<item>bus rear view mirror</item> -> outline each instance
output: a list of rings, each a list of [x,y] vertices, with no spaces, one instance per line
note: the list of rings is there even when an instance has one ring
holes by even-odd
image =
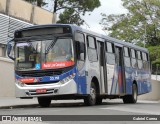
[[[10,59],[15,60],[14,55],[14,46],[13,39],[11,40],[7,43],[7,54]]]
[[[76,49],[77,59],[80,60],[84,61],[85,57],[85,53],[84,55],[85,51],[85,44],[82,42],[76,41]]]

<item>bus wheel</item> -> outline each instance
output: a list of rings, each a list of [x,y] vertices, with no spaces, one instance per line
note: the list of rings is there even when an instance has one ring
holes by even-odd
[[[137,101],[138,92],[136,84],[133,84],[132,87],[132,95],[127,95],[123,97],[123,102],[126,103],[136,103]]]
[[[51,103],[51,99],[46,97],[38,97],[38,102],[41,107],[49,107]]]
[[[91,106],[96,104],[96,88],[94,83],[91,83],[90,92],[90,94],[86,97],[84,99],[84,104],[88,106]]]
[[[102,103],[102,98],[98,97],[96,99],[96,105],[101,105]]]

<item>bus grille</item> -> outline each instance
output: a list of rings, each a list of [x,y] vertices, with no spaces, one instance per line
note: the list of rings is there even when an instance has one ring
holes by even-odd
[[[24,84],[31,85],[36,85],[49,84],[58,83],[60,81],[53,81],[55,82],[51,81],[53,82],[36,82],[30,83],[26,83]]]
[[[60,75],[62,74],[62,71],[44,71],[42,72],[17,72],[17,75],[24,77],[38,77],[47,76]]]

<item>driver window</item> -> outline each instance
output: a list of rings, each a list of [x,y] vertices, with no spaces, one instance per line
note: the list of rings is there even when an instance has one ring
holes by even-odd
[[[85,37],[83,33],[77,32],[76,31],[75,38],[76,42],[78,42],[79,46],[78,44],[79,49],[78,47],[79,50],[77,54],[77,61],[78,59],[77,63],[79,71],[82,67],[83,67],[85,59]]]

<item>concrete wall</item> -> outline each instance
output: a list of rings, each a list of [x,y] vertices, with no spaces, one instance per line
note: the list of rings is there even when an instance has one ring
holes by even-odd
[[[5,13],[6,11],[6,1],[8,0],[0,0],[0,11],[1,13]]]
[[[139,96],[138,99],[145,100],[160,100],[160,81],[154,80],[152,80],[152,91],[149,93],[142,95]]]
[[[49,11],[44,11],[44,10],[40,8],[35,6],[34,8],[34,12],[33,16],[34,14],[33,19],[33,23],[36,24],[47,24],[52,23],[53,19],[53,13],[47,12]]]
[[[0,0],[0,13],[3,13],[12,17],[14,17],[30,23],[37,24],[50,24],[55,23],[56,14],[54,14],[46,10],[39,7],[33,5],[25,1],[21,0]]]
[[[6,4],[10,4],[8,6],[8,15],[21,19],[25,21],[28,21],[29,22],[31,18],[32,12],[32,4],[29,3],[21,0],[10,0],[10,2]]]
[[[13,97],[15,96],[15,92],[14,77],[14,66],[13,61],[7,58],[1,57],[0,58],[0,97]]]

